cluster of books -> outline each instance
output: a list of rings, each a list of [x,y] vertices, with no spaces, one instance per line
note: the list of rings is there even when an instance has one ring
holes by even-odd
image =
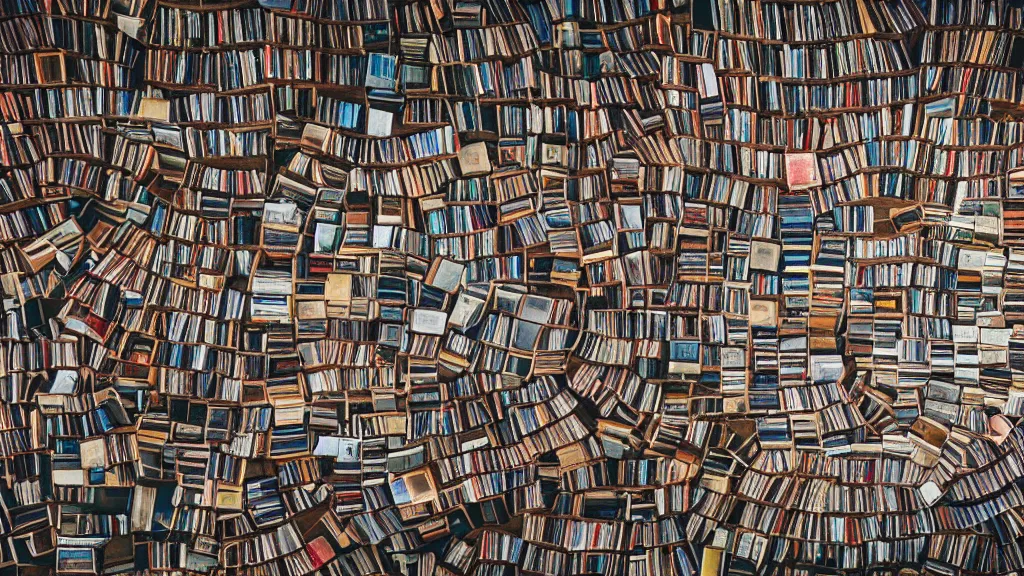
[[[0,575],[179,574],[267,576],[462,576],[606,574],[620,576],[1006,574],[1024,571],[1024,249],[1024,2],[1008,0],[0,0]]]

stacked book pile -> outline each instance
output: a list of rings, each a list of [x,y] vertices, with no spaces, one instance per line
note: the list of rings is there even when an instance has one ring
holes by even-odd
[[[1024,7],[1016,0],[0,0],[0,576],[148,574],[226,576],[505,576],[980,575],[1024,572]]]

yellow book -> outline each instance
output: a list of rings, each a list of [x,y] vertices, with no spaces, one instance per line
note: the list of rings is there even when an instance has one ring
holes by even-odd
[[[724,550],[710,547],[705,547],[701,564],[700,576],[719,576],[720,572],[720,567]]]

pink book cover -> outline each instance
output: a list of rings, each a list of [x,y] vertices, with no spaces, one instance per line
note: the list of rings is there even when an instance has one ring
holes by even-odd
[[[791,190],[797,190],[809,188],[820,185],[821,182],[818,170],[816,156],[812,153],[790,153],[785,156],[787,181],[788,185]]]

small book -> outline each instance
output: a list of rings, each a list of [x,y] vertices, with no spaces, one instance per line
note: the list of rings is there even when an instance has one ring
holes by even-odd
[[[750,245],[750,268],[753,270],[759,270],[773,273],[778,271],[782,249],[780,245],[774,243],[762,241],[753,241]]]
[[[810,152],[803,152],[799,153],[788,153],[785,155],[786,177],[790,190],[802,190],[820,186],[822,182],[818,166],[817,158],[815,154]]]
[[[140,101],[138,116],[144,119],[165,122],[170,122],[170,102],[164,99],[145,97]]]
[[[370,107],[369,112],[367,126],[367,132],[368,136],[383,137],[391,136],[394,115],[392,112]]]
[[[467,176],[487,174],[491,172],[491,166],[488,154],[486,142],[479,142],[468,145],[462,147],[458,155],[459,166],[463,176]]]

